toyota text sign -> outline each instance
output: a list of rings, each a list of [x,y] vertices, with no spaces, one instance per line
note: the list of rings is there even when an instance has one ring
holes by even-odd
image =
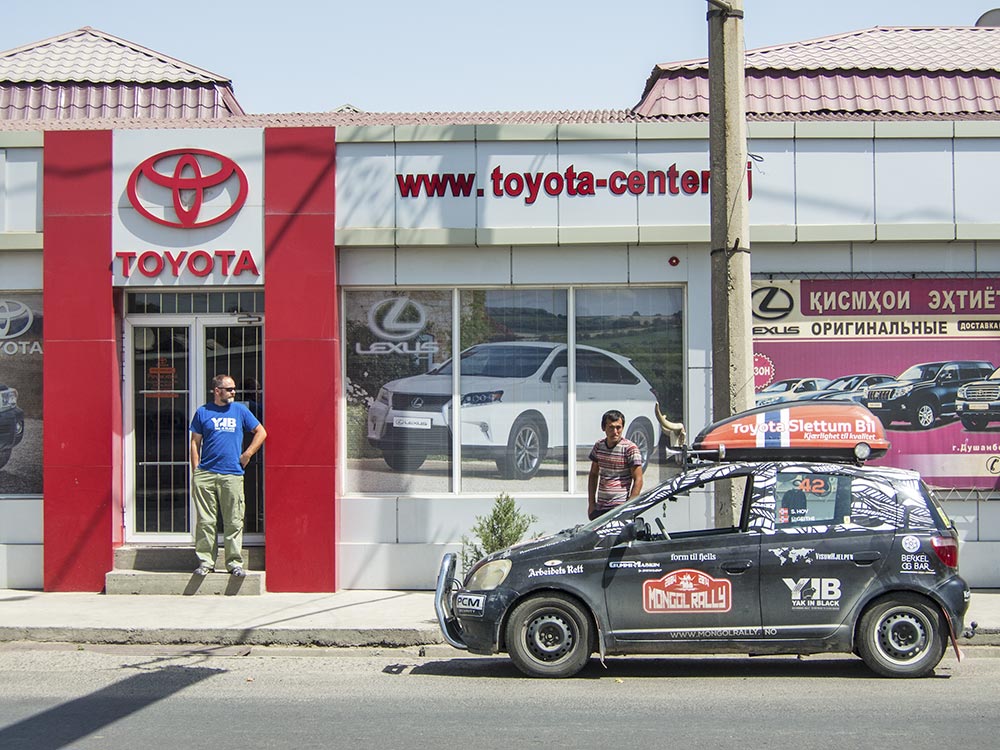
[[[112,267],[116,286],[177,286],[233,284],[254,285],[263,283],[263,131],[258,129],[233,130],[145,131],[126,131],[114,133],[114,186],[116,211],[113,234]]]

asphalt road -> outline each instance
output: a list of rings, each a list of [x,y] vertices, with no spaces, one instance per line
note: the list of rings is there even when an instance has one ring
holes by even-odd
[[[726,748],[782,750],[899,747],[909,750],[994,746],[1000,649],[976,648],[961,665],[948,655],[933,677],[920,680],[889,680],[873,677],[859,660],[848,657],[611,659],[605,669],[595,658],[580,676],[566,681],[522,678],[507,659],[457,656],[450,649],[364,651],[316,649],[216,648],[198,652],[164,648],[5,644],[0,649],[0,748],[75,749],[138,747],[169,748],[482,748]]]

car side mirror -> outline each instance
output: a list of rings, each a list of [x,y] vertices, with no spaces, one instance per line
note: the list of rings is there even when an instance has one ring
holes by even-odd
[[[627,543],[633,541],[638,538],[637,522],[633,519],[624,525],[616,540],[616,543]]]

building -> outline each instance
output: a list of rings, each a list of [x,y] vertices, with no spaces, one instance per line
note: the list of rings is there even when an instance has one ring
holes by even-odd
[[[510,493],[546,532],[584,519],[588,446],[599,437],[599,414],[610,405],[625,410],[632,436],[647,447],[647,483],[668,475],[653,406],[697,429],[712,419],[706,60],[657,66],[632,110],[570,113],[365,113],[350,109],[307,115],[248,115],[239,110],[226,80],[151,53],[222,96],[195,119],[176,108],[169,119],[27,117],[42,107],[21,105],[0,126],[0,381],[16,378],[25,431],[0,479],[0,585],[100,591],[116,546],[188,544],[187,420],[219,368],[234,373],[247,401],[263,411],[271,438],[249,481],[248,543],[267,544],[267,588],[276,591],[430,587],[442,552],[453,550],[499,492]],[[894,448],[886,461],[919,469],[940,491],[963,533],[962,572],[976,586],[1000,582],[996,425],[956,418],[954,385],[984,378],[972,363],[1000,364],[996,293],[1000,285],[1000,211],[992,198],[1000,140],[999,28],[870,29],[747,53],[747,96],[756,391],[778,381],[864,375],[895,377],[913,365],[940,361],[956,382],[940,382],[932,408],[911,393],[853,392],[868,403],[898,402],[902,413],[886,413]],[[669,521],[691,529],[711,522],[712,500],[696,496]],[[0,55],[0,79],[19,69],[34,45]]]

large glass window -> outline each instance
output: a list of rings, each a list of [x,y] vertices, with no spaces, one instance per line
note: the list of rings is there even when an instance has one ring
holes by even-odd
[[[347,492],[381,493],[447,492],[452,489],[451,407],[454,376],[442,368],[451,356],[453,292],[412,290],[407,292],[355,291],[345,293],[346,357],[346,445],[347,467],[343,484]]]
[[[608,409],[615,409],[625,414],[625,436],[639,446],[645,458],[644,485],[649,486],[659,483],[664,454],[661,448],[661,432],[655,410],[657,402],[663,414],[673,421],[683,421],[683,289],[675,287],[632,287],[628,288],[585,288],[576,291],[576,425],[580,443],[586,447],[585,458],[594,442],[603,437],[601,418]],[[577,465],[579,487],[589,469],[589,460],[580,460]]]
[[[368,494],[440,492],[586,492],[590,448],[601,435],[600,416],[610,408],[625,412],[628,437],[638,443],[647,461],[647,482],[658,483],[663,456],[655,405],[675,421],[683,418],[683,290],[677,287],[575,289],[565,287],[528,289],[397,290],[349,290],[344,293],[346,396],[346,492]]]
[[[509,491],[513,482],[529,482],[531,491],[565,491],[567,484],[566,456],[567,436],[566,408],[568,391],[567,348],[567,289],[539,289],[535,290],[462,290],[460,300],[463,352],[459,363],[460,389],[462,490],[469,492]]]

